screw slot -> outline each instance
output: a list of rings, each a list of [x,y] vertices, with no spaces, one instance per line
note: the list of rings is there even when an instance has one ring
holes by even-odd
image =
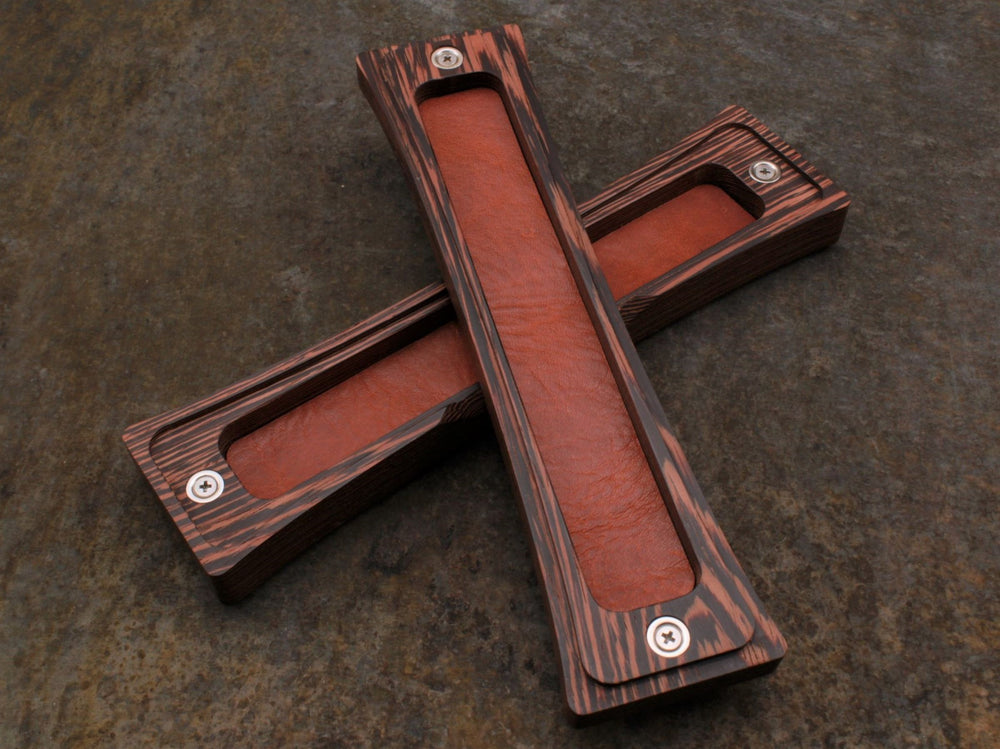
[[[767,184],[775,182],[779,180],[781,176],[781,171],[777,164],[766,160],[753,163],[749,170],[750,177],[756,181],[762,183]]]
[[[441,47],[433,52],[431,59],[432,64],[439,69],[448,70],[454,69],[462,65],[464,59],[462,53],[454,47]]]
[[[186,490],[187,496],[193,501],[199,503],[208,503],[214,501],[222,494],[225,487],[224,479],[218,472],[210,470],[204,470],[193,474],[187,483]]]
[[[690,645],[690,633],[686,625],[677,618],[665,616],[656,619],[649,624],[646,635],[647,644],[656,654],[668,658],[676,658],[683,654]]]

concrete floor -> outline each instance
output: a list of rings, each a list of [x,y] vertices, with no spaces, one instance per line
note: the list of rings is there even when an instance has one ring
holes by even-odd
[[[657,3],[427,2],[257,3],[253,2],[6,3],[0,11],[0,678],[0,746],[748,746],[990,746],[1000,734],[1000,522],[1000,379],[997,114],[1000,110],[1000,6],[993,2]],[[345,328],[436,278],[436,266],[399,167],[356,85],[353,56],[366,48],[510,21],[522,24],[551,131],[578,198],[588,197],[735,102],[750,109],[852,194],[854,204],[840,244],[733,293],[643,344],[640,352],[718,519],[791,648],[778,672],[693,703],[577,731],[565,723],[545,614],[507,477],[490,435],[318,545],[239,606],[222,606],[119,440],[125,426],[215,390]]]

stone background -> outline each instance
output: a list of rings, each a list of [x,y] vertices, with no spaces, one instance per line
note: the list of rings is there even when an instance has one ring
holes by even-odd
[[[0,718],[1,746],[822,746],[992,746],[999,736],[1000,615],[997,501],[1000,497],[998,165],[1000,6],[993,2],[544,3],[527,0],[465,2],[93,2],[7,2],[0,5]],[[347,327],[438,277],[401,170],[355,82],[353,56],[364,49],[505,22],[521,23],[551,131],[578,199],[590,196],[734,103],[743,104],[851,193],[854,203],[839,244],[737,291],[646,342],[639,350],[716,515],[791,649],[777,673],[693,702],[578,731],[564,721],[552,643],[508,478],[490,435],[307,552],[239,606],[222,606],[119,440],[127,424],[192,401]]]

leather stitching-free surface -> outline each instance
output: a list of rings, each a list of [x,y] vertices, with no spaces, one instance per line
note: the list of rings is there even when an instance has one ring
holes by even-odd
[[[584,578],[596,602],[606,609],[624,611],[679,597],[693,589],[694,575],[644,455],[610,369],[498,93],[488,89],[472,89],[423,102],[421,114],[453,206],[516,381],[519,394],[569,532]]]

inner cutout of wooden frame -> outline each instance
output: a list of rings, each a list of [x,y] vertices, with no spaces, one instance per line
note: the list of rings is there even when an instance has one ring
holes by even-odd
[[[589,718],[691,687],[774,667],[784,653],[784,641],[761,606],[701,494],[644,372],[578,215],[542,125],[519,29],[512,26],[369,52],[358,57],[359,79],[416,191],[450,293],[470,343],[491,416],[520,498],[561,659],[568,709],[576,718]],[[666,565],[678,568],[635,596],[620,595],[623,577],[596,594],[601,568],[618,550],[639,568],[639,581]],[[644,559],[643,547],[653,539],[678,549],[686,564],[678,564],[676,549]],[[615,456],[609,469],[593,443],[613,439]],[[663,625],[681,648],[657,646]],[[434,65],[434,57],[446,53],[457,65]],[[633,523],[624,534],[607,531],[609,525]],[[625,540],[625,548],[601,549],[601,545]],[[646,482],[658,497],[652,513]],[[476,131],[485,128],[492,134],[484,142]],[[596,507],[606,503],[616,508],[610,514]],[[590,546],[598,549],[587,571]],[[481,109],[494,112],[481,121]]]
[[[277,496],[262,498],[246,489],[226,459],[233,444],[308,403],[454,321],[454,311],[440,283],[420,291],[350,329],[194,403],[131,425],[123,437],[132,455],[222,599],[231,603],[249,594],[278,569],[335,528],[381,500],[460,446],[471,430],[482,428],[484,407],[478,383],[454,393],[421,414]],[[628,329],[637,341],[754,278],[837,241],[849,204],[849,197],[746,110],[733,106],[659,156],[580,206],[581,215],[614,288]],[[753,222],[709,246],[686,245],[678,256],[669,246],[673,237],[663,229],[691,208],[685,197],[703,184],[718,187],[755,218]],[[215,470],[226,482],[221,496],[208,506],[195,503],[186,495],[187,480],[201,470]],[[782,179],[767,185],[748,178],[749,165],[767,159],[780,166]],[[468,355],[461,349],[425,367],[428,374]],[[639,276],[615,270],[623,260],[641,259]],[[636,289],[627,285],[642,277],[650,278]]]

